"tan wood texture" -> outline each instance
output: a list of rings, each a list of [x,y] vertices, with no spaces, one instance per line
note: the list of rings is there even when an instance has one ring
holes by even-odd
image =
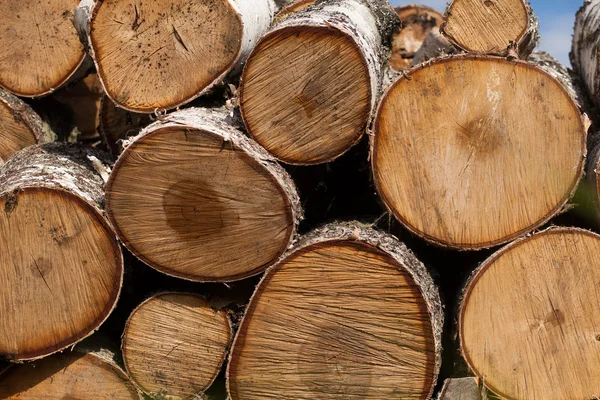
[[[226,311],[214,311],[205,300],[196,295],[188,294],[164,293],[152,297],[143,303],[133,312],[126,325],[122,343],[123,357],[128,373],[143,391],[154,396],[171,396],[183,399],[188,399],[205,391],[217,376],[225,359],[232,337],[232,328]]]
[[[417,4],[409,4],[395,8],[402,23],[402,29],[394,35],[392,45],[392,54],[390,60],[390,66],[397,71],[407,69],[410,65],[415,55],[422,45],[429,32],[433,29],[437,29],[443,23],[443,17],[441,13],[429,7]]]
[[[455,56],[412,70],[397,81],[385,94],[376,117],[372,160],[375,180],[379,193],[396,218],[418,235],[439,245],[465,249],[480,249],[507,242],[540,226],[561,210],[574,191],[582,174],[586,150],[586,129],[578,108],[561,83],[535,66],[521,62],[511,62],[502,58],[470,56]]]
[[[128,111],[117,107],[107,96],[103,96],[100,106],[99,113],[99,131],[110,150],[115,156],[121,154],[123,141],[129,137],[139,134],[140,130],[151,123],[150,116],[146,114],[134,113]]]
[[[232,400],[271,399],[429,399],[436,380],[436,335],[433,320],[423,291],[432,289],[419,286],[407,270],[409,261],[403,264],[388,253],[362,240],[363,232],[349,230],[347,238],[338,240],[318,238],[305,242],[267,273],[254,294],[232,348],[228,369],[228,388]],[[368,231],[364,236],[370,235],[375,243],[377,235]],[[356,237],[350,240],[353,231]]]
[[[90,38],[99,75],[110,98],[120,106],[130,111],[150,113],[158,109],[170,109],[187,102],[196,97],[231,68],[236,61],[242,48],[243,24],[231,1],[223,0],[193,1],[188,0],[140,1],[127,2],[112,0],[104,0],[96,5],[92,13],[90,28]]]
[[[242,76],[241,110],[247,128],[252,137],[280,160],[292,164],[315,164],[330,161],[342,154],[363,136],[370,111],[370,79],[364,59],[354,41],[343,33],[335,29],[322,27],[292,27],[277,30],[263,37],[250,57]]]
[[[467,51],[480,53],[507,54],[507,50],[512,43],[519,45],[519,51],[524,59],[536,46],[530,41],[537,42],[536,33],[531,31],[537,30],[537,21],[533,18],[531,10],[526,0],[453,0],[448,6],[445,16],[445,22],[440,29],[454,44]]]
[[[288,246],[294,232],[296,213],[291,198],[296,197],[292,182],[283,169],[277,165],[253,142],[218,118],[211,120],[211,112],[198,109],[189,109],[171,115],[168,119],[150,126],[129,144],[114,167],[106,191],[108,215],[123,242],[134,254],[149,265],[167,274],[196,281],[218,281],[235,280],[257,274],[275,261]]]
[[[86,399],[109,400],[140,400],[141,398],[135,387],[129,380],[126,374],[112,361],[92,353],[85,354],[76,351],[57,354],[35,362],[21,365],[16,365],[0,376],[0,398],[5,399],[34,400],[82,400]]]
[[[2,0],[0,4],[0,86],[17,95],[34,97],[50,93],[65,83],[77,70],[85,58],[85,52],[72,22],[73,14],[79,2],[78,0]]]
[[[460,314],[460,333],[462,350],[469,365],[478,376],[485,377],[485,385],[506,399],[548,400],[577,400],[592,399],[599,396],[598,378],[600,361],[600,335],[597,322],[600,318],[598,283],[600,279],[600,235],[573,228],[554,228],[516,242],[499,251],[482,265],[467,287]]]

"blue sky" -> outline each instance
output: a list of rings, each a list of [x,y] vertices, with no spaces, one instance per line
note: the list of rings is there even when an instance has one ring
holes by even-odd
[[[568,54],[571,47],[571,41],[576,10],[583,4],[583,0],[531,0],[531,4],[540,21],[541,41],[540,49],[547,51],[563,63],[569,66],[569,59]],[[418,0],[413,2],[428,5],[441,11],[445,11],[446,0]],[[408,3],[413,1],[390,0],[394,6]]]

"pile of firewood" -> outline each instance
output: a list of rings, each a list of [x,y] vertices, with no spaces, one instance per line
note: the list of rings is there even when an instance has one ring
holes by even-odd
[[[570,71],[546,53],[534,52],[539,40],[537,19],[526,0],[453,0],[444,15],[425,6],[409,5],[394,9],[386,0],[81,0],[2,0],[0,7],[0,353],[0,398],[37,399],[346,399],[438,399],[587,400],[600,398],[600,235],[600,136],[590,134],[600,129],[600,0],[587,1],[577,15]]]

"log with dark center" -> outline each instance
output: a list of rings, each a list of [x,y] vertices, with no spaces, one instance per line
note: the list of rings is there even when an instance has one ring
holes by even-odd
[[[435,385],[440,364],[442,309],[437,290],[425,268],[405,246],[394,238],[357,224],[328,225],[304,238],[275,266],[267,272],[253,296],[237,334],[231,353],[227,373],[229,394],[233,400],[272,399],[421,399],[430,398]]]
[[[149,265],[167,274],[195,281],[228,281],[240,279],[260,273],[278,258],[288,246],[294,235],[296,225],[301,217],[300,204],[294,185],[287,173],[263,149],[232,126],[226,113],[219,111],[193,108],[171,114],[148,127],[127,143],[112,172],[106,191],[108,215],[122,241],[136,256]]]
[[[7,312],[3,313],[0,328],[0,356],[13,360],[36,359],[71,346],[89,335],[102,324],[114,307],[120,292],[123,276],[123,259],[116,237],[103,215],[103,181],[101,174],[108,177],[100,155],[74,145],[52,143],[30,147],[15,154],[0,170],[0,280],[3,284],[0,293],[0,303]]]
[[[582,174],[586,152],[587,127],[577,105],[561,83],[542,70],[528,63],[487,56],[453,56],[412,70],[393,84],[383,98],[376,118],[372,160],[375,183],[385,203],[399,221],[419,236],[439,245],[463,249],[481,249],[507,242],[527,233],[540,226],[562,210],[576,188]]]
[[[399,19],[387,1],[343,0],[327,0],[288,16],[263,37],[249,58],[242,76],[240,104],[245,124],[252,137],[281,161],[292,164],[317,164],[331,161],[345,152],[363,136],[369,123],[379,95],[384,68],[392,34],[399,26]]]

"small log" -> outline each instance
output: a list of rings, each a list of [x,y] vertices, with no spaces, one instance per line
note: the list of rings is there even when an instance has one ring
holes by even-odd
[[[240,89],[240,105],[245,124],[251,136],[278,159],[289,164],[308,165],[332,161],[358,142],[365,132],[379,98],[385,66],[391,43],[387,43],[401,23],[387,0],[324,0],[284,19],[262,38],[250,56],[243,73]]]
[[[17,95],[27,97],[37,97],[51,93],[78,76],[82,77],[92,64],[85,62],[86,56],[83,46],[80,42],[72,21],[79,0],[54,0],[41,2],[37,0],[2,0],[0,6],[0,87]]]
[[[118,107],[106,96],[103,96],[100,106],[99,115],[99,131],[103,139],[113,155],[117,156],[121,153],[123,141],[130,137],[138,135],[142,129],[153,122],[148,114],[133,113]]]
[[[98,352],[87,352],[76,348],[75,351],[58,354],[30,363],[13,366],[0,376],[0,399],[58,399],[69,400],[93,398],[99,400],[142,400],[141,395],[125,373],[114,361],[114,355],[105,350]]]
[[[600,42],[600,1],[596,0],[586,0],[581,8],[577,12],[576,17],[575,28],[570,56],[571,63],[574,70],[578,75],[586,88],[591,98],[597,106],[600,106],[600,78],[598,60],[598,50]]]
[[[145,2],[97,1],[93,6],[91,0],[84,0],[78,9],[75,23],[89,48],[107,95],[122,108],[132,112],[151,113],[157,110],[173,109],[209,92],[216,85],[222,83],[229,73],[239,70],[256,42],[269,26],[276,8],[272,0],[215,0],[209,1],[171,0],[159,2]]]
[[[230,319],[225,311],[214,311],[204,299],[197,295],[174,293],[162,293],[152,297],[141,304],[132,314],[127,322],[123,336],[122,349],[126,369],[130,376],[145,393],[151,396],[187,399],[201,395],[212,383],[220,371],[232,339],[232,329]]]
[[[439,31],[439,29],[434,28],[430,32],[417,52],[411,62],[410,67],[413,67],[436,58],[456,54],[459,52]]]
[[[148,127],[127,143],[112,172],[106,191],[108,215],[120,238],[133,254],[150,266],[169,275],[195,281],[232,281],[258,274],[274,262],[289,245],[302,214],[299,199],[291,178],[266,152],[232,125],[227,114],[214,110],[192,108],[170,114]]]
[[[437,11],[432,8],[426,6],[415,4],[409,4],[394,8],[402,22],[402,29],[398,32],[394,34],[392,45],[392,55],[390,59],[390,67],[397,71],[408,69],[419,50],[432,30],[438,30],[443,21],[443,16]]]
[[[537,18],[527,0],[454,0],[448,5],[440,31],[455,45],[468,52],[502,55],[509,55],[523,59],[527,59],[536,46],[539,40],[539,26]]]
[[[575,228],[552,228],[515,242],[498,251],[480,266],[466,287],[459,315],[459,329],[462,352],[471,369],[491,391],[506,399],[543,399],[547,400],[592,399],[600,395],[597,376],[600,362],[598,321],[600,317],[600,294],[597,289],[600,278],[600,235]]]
[[[530,63],[489,56],[464,55],[439,59],[411,70],[392,85],[382,99],[374,126],[372,160],[374,179],[380,195],[390,211],[412,232],[437,245],[466,250],[489,248],[512,240],[537,228],[562,211],[574,192],[582,175],[586,153],[587,123],[574,101],[561,83],[547,73]]]
[[[17,97],[0,88],[0,166],[16,152],[26,147],[41,143],[51,142],[55,140],[56,136],[52,130],[32,108]]]
[[[0,170],[0,237],[3,249],[0,253],[0,279],[4,288],[0,293],[0,303],[8,312],[3,313],[0,329],[0,356],[13,360],[29,360],[43,357],[71,346],[89,335],[100,326],[112,311],[119,295],[123,277],[123,262],[121,250],[116,237],[103,215],[103,181],[101,174],[107,175],[99,154],[75,145],[51,143],[29,147],[15,154]]]
[[[342,398],[347,399],[430,399],[436,382],[441,360],[442,307],[437,289],[427,271],[406,246],[393,237],[356,224],[333,224],[320,229],[305,237],[275,266],[267,271],[251,300],[232,346],[227,372],[228,390],[232,400],[273,398],[292,399]]]
[[[438,400],[489,400],[486,398],[482,398],[481,391],[475,378],[460,378],[456,379],[447,379],[444,384],[438,396]]]

